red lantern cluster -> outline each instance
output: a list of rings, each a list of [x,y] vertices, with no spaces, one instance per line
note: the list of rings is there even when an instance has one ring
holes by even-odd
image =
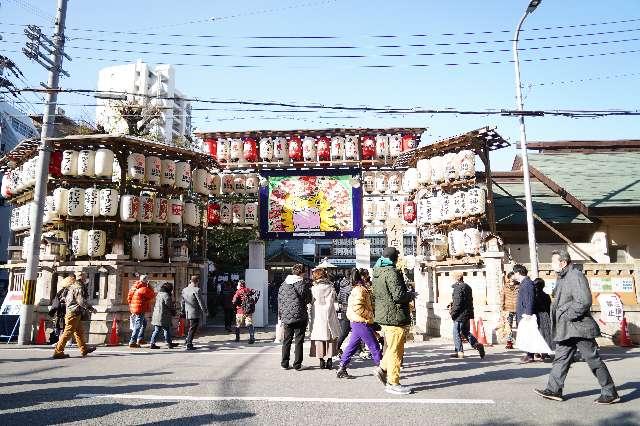
[[[48,173],[53,176],[57,177],[61,176],[61,164],[63,155],[61,151],[55,151],[51,153],[49,164]]]
[[[213,202],[209,202],[207,208],[207,221],[208,225],[216,225],[220,224],[220,210],[221,208],[219,203]]]
[[[317,152],[319,162],[320,161],[330,161],[331,141],[329,137],[323,136],[318,139]]]
[[[205,138],[204,141],[204,146],[206,150],[207,153],[215,159],[217,159],[217,139],[213,138]]]
[[[257,144],[255,140],[251,138],[245,138],[243,146],[243,156],[245,161],[250,162],[255,162],[257,159]]]
[[[364,136],[362,140],[362,147],[361,145],[362,153],[362,160],[373,160],[376,155],[376,147],[375,138],[372,136]]]
[[[417,211],[415,202],[413,201],[405,201],[402,206],[404,220],[408,223],[413,223],[416,219],[417,215]]]

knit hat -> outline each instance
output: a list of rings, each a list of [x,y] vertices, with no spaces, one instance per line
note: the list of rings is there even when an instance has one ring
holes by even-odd
[[[399,254],[398,250],[394,247],[386,247],[383,252],[382,256],[389,259],[390,260],[395,263],[398,259]]]

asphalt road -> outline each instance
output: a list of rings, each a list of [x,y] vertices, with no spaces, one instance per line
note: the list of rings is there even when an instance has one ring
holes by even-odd
[[[89,425],[167,424],[196,425],[218,423],[312,425],[376,425],[434,425],[439,424],[474,425],[640,425],[640,349],[603,348],[602,352],[623,398],[620,404],[600,407],[592,403],[599,393],[597,382],[584,363],[574,364],[565,387],[566,402],[541,400],[531,391],[535,387],[544,387],[550,363],[518,364],[519,353],[491,347],[482,361],[473,350],[465,360],[448,359],[451,347],[444,342],[412,344],[408,347],[402,376],[404,384],[414,387],[415,393],[405,397],[389,395],[371,374],[372,362],[359,360],[353,364],[349,372],[358,378],[351,380],[337,380],[334,371],[319,370],[311,359],[305,358],[305,364],[315,367],[306,371],[284,371],[279,366],[279,346],[265,342],[253,345],[217,342],[201,347],[198,351],[133,349],[127,347],[101,348],[84,359],[73,349],[67,352],[73,357],[63,360],[51,360],[52,348],[18,348],[0,343],[0,425],[78,424]]]

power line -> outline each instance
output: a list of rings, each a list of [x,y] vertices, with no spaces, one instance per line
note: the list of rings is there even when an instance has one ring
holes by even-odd
[[[528,86],[535,87],[563,85],[585,83],[583,82],[596,81],[611,80],[616,79],[627,78],[640,76],[640,73],[623,73],[621,74],[607,75],[592,77],[587,77],[578,79],[566,80],[560,80],[554,81],[533,83],[529,83]]]

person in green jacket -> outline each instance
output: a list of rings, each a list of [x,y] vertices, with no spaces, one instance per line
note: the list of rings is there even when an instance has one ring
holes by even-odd
[[[386,385],[385,391],[392,394],[405,395],[412,393],[410,388],[399,384],[401,364],[404,354],[404,347],[411,321],[409,304],[415,298],[416,294],[408,290],[401,272],[396,268],[399,252],[395,247],[388,247],[384,249],[382,257],[376,262],[373,272],[373,290],[375,303],[374,312],[374,321],[381,325],[386,347],[380,366],[375,369],[376,376],[385,378]]]

